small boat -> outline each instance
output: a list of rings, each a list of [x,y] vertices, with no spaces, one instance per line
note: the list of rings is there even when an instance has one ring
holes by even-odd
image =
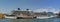
[[[43,17],[37,16],[37,19],[45,19],[52,18],[56,17],[56,15],[54,16],[41,16]]]
[[[8,19],[16,19],[17,17],[16,16],[6,15],[5,18]]]
[[[4,17],[7,19],[16,19],[16,17]]]
[[[37,17],[37,19],[46,19],[51,17]]]

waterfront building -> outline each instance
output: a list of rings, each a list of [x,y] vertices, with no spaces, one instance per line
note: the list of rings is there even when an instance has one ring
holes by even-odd
[[[5,18],[5,14],[1,13],[0,14],[0,18]]]

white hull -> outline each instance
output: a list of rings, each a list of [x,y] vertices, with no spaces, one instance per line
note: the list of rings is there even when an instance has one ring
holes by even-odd
[[[10,19],[16,19],[17,17],[5,16],[5,18]]]
[[[46,19],[51,17],[37,17],[37,19]]]
[[[47,17],[49,16],[45,17],[37,17],[37,19],[46,19],[56,17],[57,15],[53,16]]]

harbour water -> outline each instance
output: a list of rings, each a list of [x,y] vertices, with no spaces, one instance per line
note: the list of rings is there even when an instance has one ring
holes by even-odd
[[[52,18],[50,19],[0,19],[0,22],[60,22],[60,18]]]

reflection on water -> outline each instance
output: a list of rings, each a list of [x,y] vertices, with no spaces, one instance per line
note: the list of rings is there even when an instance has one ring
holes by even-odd
[[[0,19],[0,22],[60,22],[60,18],[53,18],[51,19]]]

